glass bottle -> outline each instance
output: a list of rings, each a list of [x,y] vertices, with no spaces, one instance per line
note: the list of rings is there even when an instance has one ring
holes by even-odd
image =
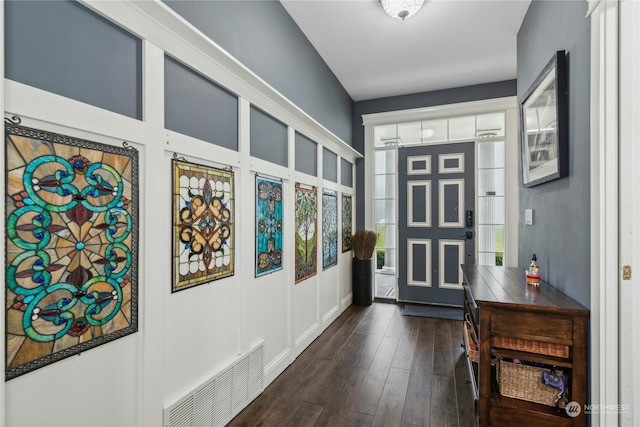
[[[536,286],[538,286],[540,282],[540,270],[537,264],[537,259],[536,254],[533,254],[531,262],[528,269],[526,273],[527,283]]]

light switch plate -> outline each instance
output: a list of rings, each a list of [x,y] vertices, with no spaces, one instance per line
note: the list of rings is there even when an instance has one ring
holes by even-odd
[[[525,212],[525,224],[528,225],[533,225],[533,210],[531,209],[526,209]]]

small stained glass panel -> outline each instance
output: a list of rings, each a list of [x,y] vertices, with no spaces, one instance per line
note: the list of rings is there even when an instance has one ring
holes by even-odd
[[[277,271],[282,269],[283,247],[283,186],[282,181],[259,176],[256,177],[256,277]]]
[[[337,194],[334,192],[325,191],[322,195],[322,223],[323,227],[322,234],[323,266],[323,270],[337,264],[338,227],[337,204]]]
[[[295,239],[295,283],[298,283],[317,274],[317,190],[314,188],[305,188],[300,186],[296,186],[295,191],[295,226],[296,230]]]
[[[234,275],[234,174],[232,170],[196,164],[174,159],[172,163],[173,169],[173,180],[174,253],[172,293],[198,285]]]
[[[352,196],[348,194],[342,194],[342,251],[343,253],[351,250],[351,237],[353,233],[352,225],[353,219],[352,220],[353,211],[352,200]]]

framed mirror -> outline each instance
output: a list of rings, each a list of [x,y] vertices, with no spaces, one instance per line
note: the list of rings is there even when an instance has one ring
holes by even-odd
[[[558,51],[547,64],[527,91],[520,102],[520,121],[523,183],[524,187],[530,187],[568,175],[567,92],[566,73],[566,64],[565,51]]]

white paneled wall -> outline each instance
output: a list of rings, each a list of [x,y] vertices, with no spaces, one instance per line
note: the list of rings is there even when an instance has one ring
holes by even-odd
[[[113,145],[126,141],[140,151],[140,217],[139,332],[6,382],[0,394],[4,404],[0,424],[12,425],[153,426],[162,425],[163,408],[189,392],[255,345],[264,340],[265,386],[272,382],[351,302],[351,252],[340,253],[338,265],[323,271],[320,261],[317,275],[294,285],[294,188],[296,182],[317,187],[320,196],[323,188],[355,196],[355,189],[295,172],[294,137],[297,131],[353,164],[361,156],[182,20],[160,2],[82,2],[143,39],[143,121],[138,121],[9,80],[4,81],[4,111],[22,117],[24,125]],[[195,163],[232,166],[236,179],[236,252],[234,276],[171,294],[171,159],[175,153]],[[165,51],[240,96],[239,152],[232,151],[164,129],[163,64]],[[255,177],[256,172],[284,180],[284,270],[254,278],[255,228]],[[289,126],[289,167],[281,167],[249,156],[249,112],[251,103]],[[318,232],[321,236],[321,208],[319,204]]]

